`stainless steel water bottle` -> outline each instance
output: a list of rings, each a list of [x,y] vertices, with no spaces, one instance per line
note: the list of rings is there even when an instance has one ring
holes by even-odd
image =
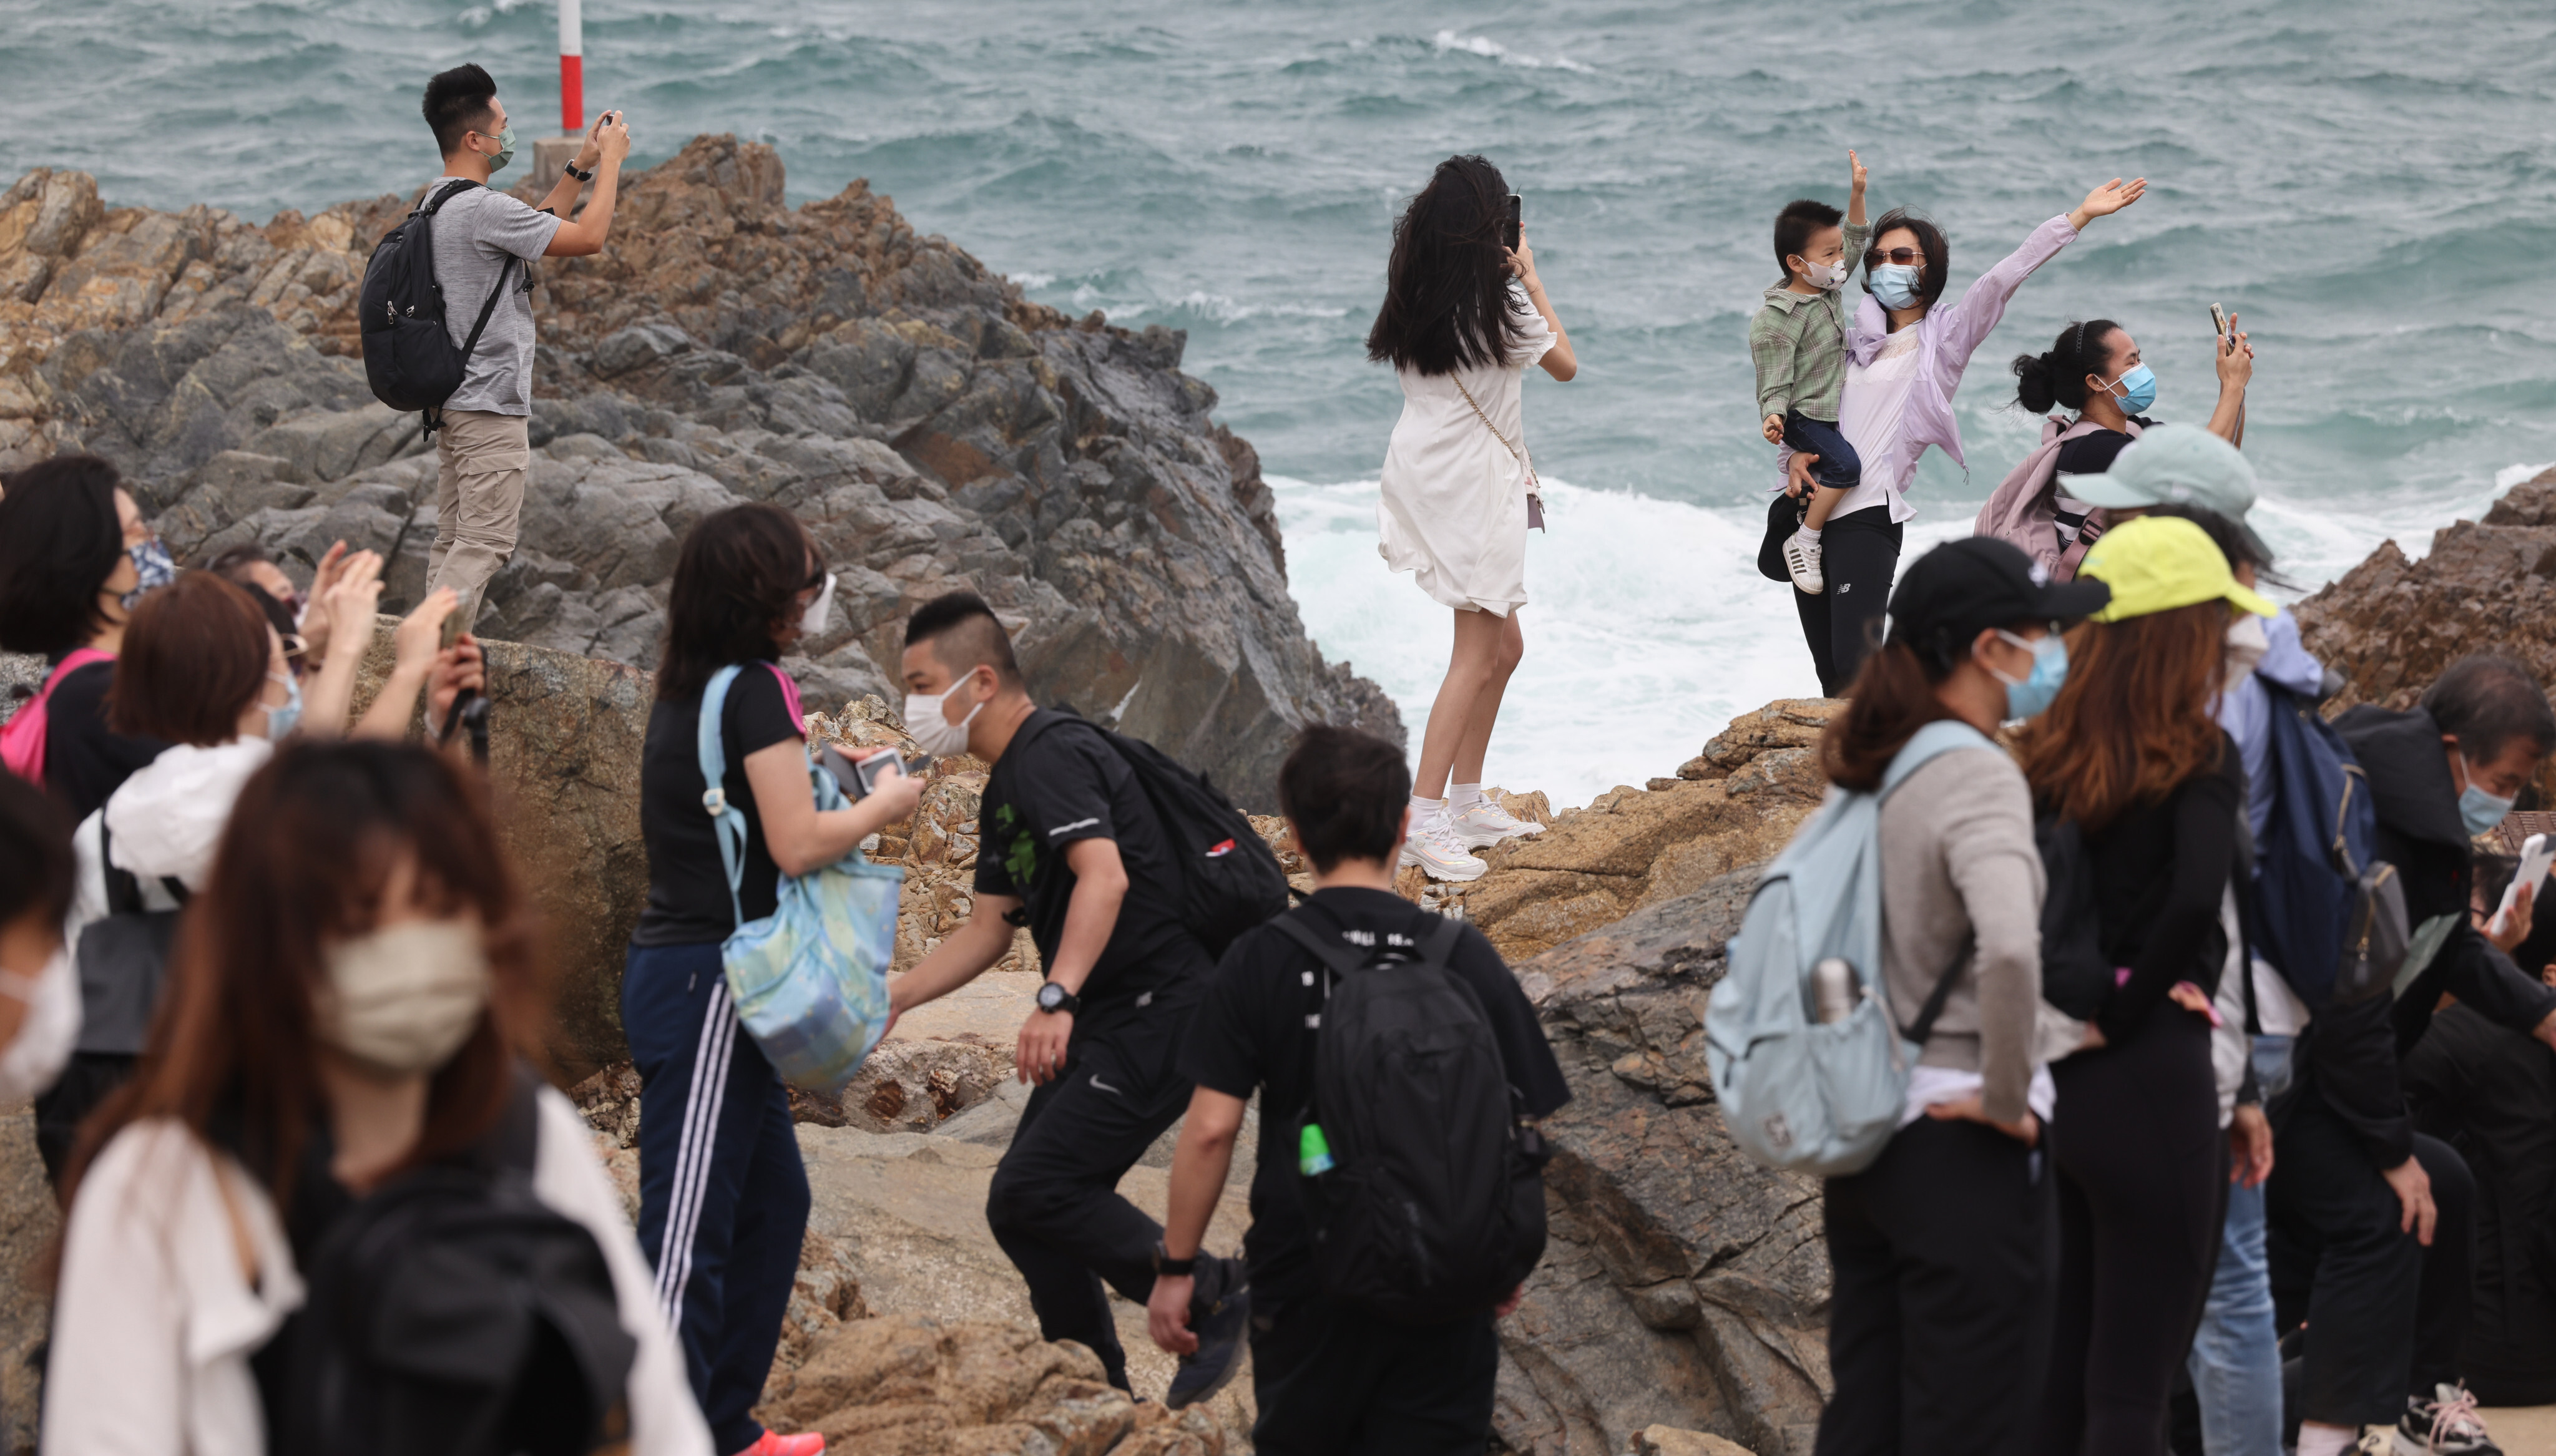
[[[1857,978],[1852,966],[1840,957],[1828,957],[1817,962],[1813,969],[1814,1003],[1818,1021],[1823,1024],[1841,1023],[1853,1013],[1858,994]]]

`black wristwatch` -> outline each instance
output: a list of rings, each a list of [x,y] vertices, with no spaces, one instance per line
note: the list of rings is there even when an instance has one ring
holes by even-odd
[[[1075,1014],[1080,1011],[1080,998],[1060,984],[1051,980],[1044,982],[1036,995],[1036,1006],[1041,1012]]]
[[[1193,1276],[1199,1256],[1177,1259],[1170,1258],[1165,1244],[1158,1240],[1152,1256],[1153,1272],[1158,1275]]]
[[[597,174],[597,170],[588,170],[580,171],[571,159],[563,163],[563,171],[569,176],[582,182],[593,181]]]

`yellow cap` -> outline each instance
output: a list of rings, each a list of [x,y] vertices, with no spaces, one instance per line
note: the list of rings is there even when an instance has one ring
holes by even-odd
[[[2274,616],[2278,609],[2271,601],[2237,583],[2225,556],[2200,525],[2176,517],[2141,516],[2109,529],[2087,553],[2078,574],[2105,581],[2111,589],[2110,600],[2090,619],[2109,623],[2219,599],[2260,616]]]

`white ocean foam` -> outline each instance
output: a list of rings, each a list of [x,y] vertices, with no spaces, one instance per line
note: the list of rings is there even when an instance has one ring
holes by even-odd
[[[1590,73],[1594,68],[1556,53],[1550,60],[1520,54],[1484,37],[1462,37],[1452,30],[1441,29],[1436,35],[1434,44],[1441,53],[1459,51],[1524,68],[1552,68]]]
[[[1671,774],[1734,715],[1778,697],[1816,695],[1818,689],[1787,588],[1758,576],[1753,561],[1763,514],[1706,509],[1632,494],[1582,489],[1546,478],[1550,533],[1529,535],[1528,604],[1519,615],[1527,652],[1509,686],[1486,765],[1487,780],[1513,789],[1543,789],[1558,805],[1582,803],[1615,786]],[[1271,476],[1286,541],[1291,585],[1309,630],[1329,660],[1344,659],[1387,690],[1402,710],[1414,751],[1447,662],[1452,613],[1384,565],[1376,550],[1374,480],[1322,485]],[[1911,546],[1967,526],[1967,519],[1940,533],[1911,532]]]

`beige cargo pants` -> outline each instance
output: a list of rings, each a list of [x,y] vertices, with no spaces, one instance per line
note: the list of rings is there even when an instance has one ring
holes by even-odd
[[[487,582],[510,558],[515,548],[529,469],[528,418],[480,411],[447,410],[437,436],[439,461],[437,537],[429,554],[429,591],[450,585],[460,597],[458,614],[465,627],[474,631]]]

